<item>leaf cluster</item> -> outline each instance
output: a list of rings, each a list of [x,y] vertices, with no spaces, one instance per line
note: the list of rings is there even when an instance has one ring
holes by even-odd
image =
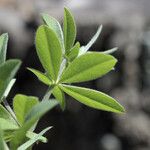
[[[35,41],[37,54],[42,65],[45,71],[46,72],[41,72],[37,70],[29,68],[29,70],[35,74],[41,82],[49,86],[51,91],[54,96],[59,102],[63,111],[65,108],[65,93],[69,95],[78,101],[90,107],[102,110],[120,113],[124,112],[124,108],[113,98],[101,92],[85,88],[74,86],[70,84],[83,82],[93,80],[103,76],[112,70],[113,70],[117,61],[114,57],[108,54],[116,50],[116,48],[108,51],[102,52],[94,52],[89,50],[96,40],[100,34],[102,29],[101,25],[96,33],[86,46],[81,46],[79,42],[75,42],[76,38],[76,26],[73,15],[71,13],[67,8],[64,9],[64,13],[63,30],[57,20],[47,14],[42,14],[42,18],[45,25],[42,25],[37,29]]]

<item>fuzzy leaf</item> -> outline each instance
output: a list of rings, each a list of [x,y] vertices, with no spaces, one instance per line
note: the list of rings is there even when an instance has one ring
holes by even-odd
[[[3,33],[0,37],[0,64],[4,63],[6,59],[7,48],[8,40],[8,35],[6,32],[4,35]]]
[[[73,15],[71,13],[66,7],[64,10],[64,21],[63,28],[64,36],[64,40],[66,53],[67,55],[74,44],[76,36],[76,27]]]
[[[70,64],[63,73],[61,78],[60,81],[62,83],[71,83],[87,81],[95,79],[102,76],[107,73],[111,70],[112,70],[117,61],[113,56],[108,55],[96,52],[90,52],[92,53],[87,53],[77,58],[71,63]]]
[[[19,67],[21,63],[19,60],[9,60],[4,63],[0,65],[0,102],[1,102],[5,92],[11,80],[12,80],[16,73],[19,68]]]
[[[57,86],[55,86],[52,93],[53,93],[53,94],[56,99],[57,100],[58,100],[63,111],[65,108],[65,96],[63,91]]]
[[[59,103],[56,101],[42,101],[42,102],[34,106],[30,112],[28,114],[26,118],[26,120],[22,127],[15,132],[14,131],[14,135],[12,141],[10,142],[10,146],[11,150],[16,150],[19,146],[25,142],[27,130],[28,131],[37,121],[38,120],[47,112],[57,105]]]
[[[78,42],[73,46],[75,47],[71,48],[69,55],[68,53],[68,58],[70,62],[74,60],[78,55],[80,47],[80,43]]]
[[[47,131],[51,129],[51,127],[49,127],[45,129],[38,134],[36,134],[33,138],[29,140],[18,148],[17,150],[24,150],[28,148],[38,141],[39,141],[41,136],[47,132]]]
[[[51,85],[52,83],[52,82],[46,75],[39,71],[35,69],[29,68],[27,69],[30,71],[34,74],[35,74],[38,79],[42,82],[47,85]]]
[[[44,23],[56,33],[62,46],[63,52],[64,50],[64,43],[63,32],[60,24],[56,19],[52,17],[47,14],[42,14],[42,16]]]
[[[89,42],[86,46],[82,46],[80,49],[79,54],[79,56],[86,53],[96,41],[100,34],[102,30],[102,24],[98,29],[96,33]]]
[[[80,102],[88,106],[93,108],[102,110],[107,111],[113,112],[120,113],[124,112],[124,109],[116,100],[109,96],[101,92],[95,90],[84,88],[74,86],[64,85],[62,86],[60,86],[62,90],[72,97],[74,98]]]
[[[58,73],[59,71],[62,58],[62,52],[61,45],[57,36],[54,31],[45,25],[43,25],[39,27],[36,34],[36,48],[38,56],[44,68],[48,74],[50,78],[51,78],[56,81],[58,76]]]
[[[25,123],[25,118],[28,113],[33,107],[34,106],[39,103],[38,98],[31,96],[27,96],[20,94],[18,94],[14,97],[13,104],[14,111],[19,122],[21,126]]]

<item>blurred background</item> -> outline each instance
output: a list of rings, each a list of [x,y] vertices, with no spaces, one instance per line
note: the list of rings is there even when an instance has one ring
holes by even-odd
[[[150,0],[79,0],[8,0],[0,0],[0,33],[8,32],[10,36],[8,50],[8,58],[20,58],[23,62],[22,66],[17,76],[17,81],[15,87],[10,95],[10,103],[12,103],[12,99],[16,93],[38,96],[40,98],[42,98],[47,88],[35,78],[33,74],[26,70],[26,67],[31,67],[42,70],[42,68],[35,52],[34,39],[36,29],[42,22],[40,15],[43,12],[55,17],[62,23],[63,17],[63,10],[64,6],[70,8],[74,15],[77,23],[78,33],[77,38],[83,45],[87,43],[94,34],[100,24],[103,24],[103,30],[101,35],[91,50],[98,51],[103,51],[118,46],[119,50],[113,54],[119,61],[115,70],[111,72],[107,75],[97,80],[81,84],[81,86],[87,87],[105,92],[116,98],[126,109],[126,115],[118,115],[91,109],[68,97],[67,98],[67,108],[63,113],[59,107],[55,108],[44,117],[40,122],[37,129],[37,133],[49,125],[53,125],[53,129],[45,135],[49,138],[49,143],[45,144],[40,144],[33,149],[39,150],[94,150],[150,150],[150,8]]]

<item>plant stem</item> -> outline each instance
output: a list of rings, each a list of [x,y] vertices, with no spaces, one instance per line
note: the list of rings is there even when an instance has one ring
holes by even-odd
[[[47,91],[44,96],[42,100],[43,101],[48,100],[50,97],[52,93],[52,91],[54,87],[55,86],[52,86],[48,88]]]

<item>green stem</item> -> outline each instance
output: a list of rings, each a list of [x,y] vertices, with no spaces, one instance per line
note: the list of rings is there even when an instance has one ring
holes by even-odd
[[[52,93],[52,91],[54,87],[55,86],[50,86],[52,87],[49,87],[42,100],[42,101],[49,100],[50,97]]]

